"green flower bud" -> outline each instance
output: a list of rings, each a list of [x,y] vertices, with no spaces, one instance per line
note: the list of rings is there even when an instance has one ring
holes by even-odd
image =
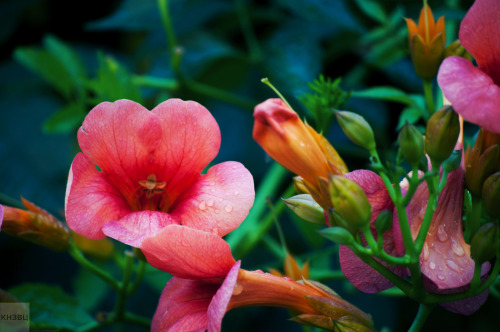
[[[346,221],[349,225],[355,228],[361,228],[369,224],[372,208],[362,188],[357,183],[342,176],[334,175],[330,176],[329,190],[332,203],[336,211],[342,219]]]
[[[376,145],[374,135],[372,129],[366,120],[361,116],[355,113],[346,111],[335,111],[336,118],[343,131],[346,135],[351,141],[369,151],[375,149]]]
[[[319,204],[315,202],[311,195],[307,194],[300,194],[283,200],[288,207],[300,218],[312,223],[317,224],[325,224],[325,218],[323,210]]]
[[[497,240],[498,225],[494,223],[487,223],[482,226],[476,233],[473,237],[471,243],[470,248],[471,256],[476,264],[481,264],[492,259],[496,255],[497,249],[499,244]]]
[[[418,166],[421,158],[424,154],[424,139],[422,135],[415,126],[407,123],[403,127],[398,136],[398,141],[400,148],[401,153],[406,161],[412,166]]]
[[[472,163],[468,163],[466,170],[465,177],[465,184],[467,189],[473,194],[477,196],[481,196],[482,191],[484,182],[487,177],[492,174],[495,170],[498,158],[500,153],[500,149],[499,145],[493,145],[486,149],[479,157],[477,162]]]
[[[482,193],[482,197],[484,206],[488,214],[492,217],[496,218],[500,217],[500,172],[496,172],[488,177],[485,181],[483,186]]]
[[[450,156],[456,144],[460,130],[458,115],[450,105],[446,105],[431,116],[427,125],[425,140],[425,149],[427,154],[430,157],[433,164],[440,164]]]
[[[348,245],[354,242],[354,238],[353,236],[349,231],[342,227],[329,227],[331,228],[326,228],[319,231],[320,234],[327,239],[338,244],[347,245]]]

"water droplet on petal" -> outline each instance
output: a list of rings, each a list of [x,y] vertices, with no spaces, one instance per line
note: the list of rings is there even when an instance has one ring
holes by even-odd
[[[213,199],[209,199],[206,204],[210,207],[214,205],[214,200]]]
[[[440,274],[437,275],[438,280],[443,281],[447,278],[443,275],[441,274]]]
[[[435,262],[431,261],[430,263],[429,261],[429,267],[432,271],[433,270],[437,267],[436,266]]]
[[[439,240],[439,241],[444,242],[448,240],[448,235],[445,228],[445,225],[439,225],[438,228],[437,232],[437,236]]]
[[[233,207],[230,205],[226,205],[225,207],[225,211],[229,213],[233,210]]]
[[[424,243],[423,250],[423,257],[422,257],[424,261],[427,261],[429,257],[429,249],[427,243]]]
[[[452,250],[456,255],[461,257],[462,256],[465,254],[464,248],[454,240],[452,240]]]
[[[200,201],[200,202],[198,206],[200,210],[204,210],[206,209],[206,205],[204,200]]]
[[[233,291],[232,295],[235,296],[241,294],[243,290],[243,286],[241,284],[237,283],[236,283],[233,289]]]
[[[447,260],[446,263],[447,266],[452,270],[456,272],[459,272],[459,268],[457,264],[453,261],[451,260]]]

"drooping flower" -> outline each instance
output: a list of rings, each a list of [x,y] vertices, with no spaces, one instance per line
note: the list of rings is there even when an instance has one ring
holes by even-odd
[[[429,291],[439,293],[453,293],[462,291],[468,287],[473,277],[475,263],[470,256],[470,247],[464,241],[462,230],[462,223],[463,183],[464,173],[463,166],[448,175],[447,183],[439,197],[438,204],[433,217],[420,258],[420,264],[426,287]],[[342,246],[339,252],[341,267],[344,273],[354,286],[365,292],[374,293],[391,287],[392,283],[358,258],[346,246]],[[407,209],[412,236],[416,238],[422,222],[428,202],[428,189],[426,184],[422,183],[417,189]],[[377,182],[381,181],[375,173],[371,173],[371,179],[361,179],[357,176],[353,177],[366,191],[374,212],[372,216],[372,221],[382,209],[392,208],[387,191],[382,188],[382,182],[378,191],[373,188]],[[486,300],[488,292],[487,291],[468,299],[447,303],[440,303],[444,308],[457,313],[470,314],[477,310]],[[384,234],[384,248],[387,253],[399,256],[403,255],[405,251],[396,215],[395,215],[392,229]],[[391,268],[396,274],[403,276],[408,275],[408,271],[404,269],[398,271]],[[485,263],[482,267],[482,275],[486,274],[490,267],[489,263]]]
[[[275,98],[267,100],[255,107],[253,137],[269,155],[281,165],[304,179],[310,192],[319,204],[323,206],[330,206],[327,190],[320,181],[321,178],[328,179],[328,174],[343,174],[347,171],[347,167],[336,151],[324,137],[302,121],[297,114],[282,100]]]
[[[44,246],[54,251],[66,251],[69,245],[70,235],[69,229],[52,215],[43,209],[21,197],[22,202],[28,210],[20,209],[8,206],[4,206],[0,205],[0,230],[9,235]]]
[[[237,228],[246,216],[254,200],[253,176],[238,162],[224,162],[211,167],[205,174],[199,174],[217,154],[220,146],[220,133],[217,123],[207,109],[195,102],[170,99],[160,104],[151,111],[132,101],[120,100],[113,103],[101,103],[89,112],[78,133],[78,141],[82,152],[75,157],[69,175],[66,196],[66,216],[69,226],[76,232],[90,239],[103,239],[106,235],[133,246],[140,247],[145,239],[160,233],[169,226],[181,225],[222,236]]]
[[[466,120],[482,127],[486,130],[496,133],[500,133],[500,110],[498,106],[500,102],[500,32],[498,24],[498,17],[500,17],[500,2],[496,0],[476,0],[465,16],[460,27],[459,38],[463,46],[475,59],[478,67],[465,58],[455,56],[446,58],[439,69],[438,82],[445,96],[453,105],[456,111]]]
[[[418,25],[411,19],[405,19],[406,21],[409,34],[409,43],[411,56],[417,75],[423,79],[433,79],[437,74],[439,66],[443,59],[445,47],[445,24],[444,17],[440,17],[435,23],[433,14],[429,6],[425,4],[420,13]]]
[[[152,324],[152,331],[219,331],[224,314],[231,309],[250,306],[277,306],[297,311],[300,315],[294,318],[299,322],[332,329],[337,324],[359,331],[372,331],[373,325],[370,317],[354,306],[345,301],[325,286],[311,281],[296,282],[287,277],[280,277],[260,271],[249,271],[240,269],[240,261],[235,262],[225,241],[217,235],[210,234],[196,241],[198,235],[203,232],[190,228],[173,225],[166,228],[176,228],[176,234],[160,238],[154,237],[144,240],[144,246],[156,245],[152,241],[156,240],[165,246],[157,246],[157,259],[179,267],[163,291]],[[166,259],[164,253],[177,248],[177,258],[188,264],[177,264]],[[186,243],[185,239],[194,239]],[[199,259],[204,255],[204,261]],[[222,273],[217,277],[217,273]]]

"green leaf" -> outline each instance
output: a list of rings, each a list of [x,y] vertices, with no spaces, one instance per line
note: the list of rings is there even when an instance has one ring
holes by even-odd
[[[352,235],[349,231],[342,227],[330,227],[319,231],[319,234],[331,241],[335,242],[335,243],[348,245],[354,242],[354,239]]]
[[[42,77],[46,82],[50,84],[64,96],[64,97],[69,98],[72,90],[72,78],[63,65],[54,55],[44,50],[39,50],[33,47],[20,47],[15,50],[14,54],[14,58],[22,64]]]
[[[47,133],[54,134],[61,134],[68,133],[77,129],[81,124],[86,114],[85,106],[79,103],[71,103],[66,105],[57,111],[48,119],[46,121],[43,126],[43,131]]]
[[[85,310],[83,310],[77,300],[67,294],[58,286],[43,284],[32,284],[26,283],[10,289],[9,293],[22,301],[30,304],[30,327],[37,329],[75,329],[94,320]]]
[[[78,302],[84,309],[90,311],[95,309],[98,305],[106,296],[109,292],[110,288],[102,279],[98,277],[87,269],[81,268],[76,276],[74,280],[74,285],[75,295]]]
[[[356,3],[361,10],[368,16],[372,18],[380,23],[385,23],[387,20],[387,16],[384,11],[384,10],[380,4],[373,0],[355,0]]]
[[[133,82],[131,74],[114,59],[111,57],[99,53],[99,66],[97,78],[87,82],[88,87],[97,95],[96,103],[104,101],[115,101],[121,99],[129,99],[141,103],[141,96],[139,88]]]
[[[369,88],[365,90],[359,91],[353,91],[351,97],[363,98],[372,99],[376,99],[390,101],[402,103],[410,105],[414,105],[414,100],[407,94],[403,91],[397,88],[389,86],[381,86]]]
[[[420,109],[413,107],[408,107],[404,109],[399,118],[398,124],[396,129],[399,130],[406,124],[404,123],[414,124],[418,122],[422,117],[422,113]]]

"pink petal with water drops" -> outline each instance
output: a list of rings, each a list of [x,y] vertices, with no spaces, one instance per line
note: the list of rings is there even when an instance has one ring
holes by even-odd
[[[210,168],[206,174],[199,177],[199,179],[184,195],[179,198],[180,203],[172,213],[173,217],[178,219],[184,225],[223,236],[227,234],[238,227],[245,218],[253,204],[255,196],[253,178],[249,171],[242,164],[235,162],[224,162]]]
[[[235,263],[231,253],[229,245],[218,235],[179,225],[168,225],[155,236],[145,239],[142,243],[142,250],[151,265],[161,270],[166,271],[179,278],[192,279],[219,277],[224,277]]]

